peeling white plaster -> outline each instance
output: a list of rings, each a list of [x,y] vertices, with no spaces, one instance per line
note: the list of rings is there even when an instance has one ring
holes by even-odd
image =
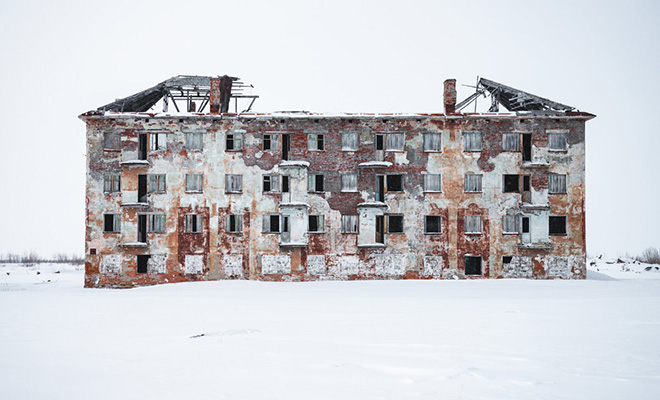
[[[340,271],[341,275],[354,275],[359,273],[359,257],[352,255],[350,256],[343,256],[339,257]]]
[[[291,274],[291,261],[290,256],[286,255],[262,255],[262,274]]]
[[[406,264],[405,259],[402,255],[398,254],[381,254],[379,255],[374,255],[373,258],[374,260],[375,274],[381,276],[401,276],[405,274],[406,268]]]
[[[327,273],[327,268],[325,259],[325,255],[307,255],[307,273],[315,275],[323,275]]]
[[[243,277],[243,255],[224,255],[224,265],[225,275],[228,277]]]
[[[121,255],[117,254],[107,254],[102,256],[102,264],[101,273],[106,274],[117,274],[121,273],[121,269],[122,259]]]
[[[147,263],[147,267],[148,273],[167,273],[167,254],[152,254],[149,258]]]
[[[204,260],[203,255],[185,255],[185,273],[190,274],[198,274],[203,272]]]
[[[442,276],[443,258],[442,256],[432,255],[428,255],[424,257],[424,267],[422,275],[426,277],[432,277],[437,278]]]
[[[533,270],[532,257],[524,256],[513,256],[511,262],[506,264],[503,263],[502,274],[504,278],[533,278]]]

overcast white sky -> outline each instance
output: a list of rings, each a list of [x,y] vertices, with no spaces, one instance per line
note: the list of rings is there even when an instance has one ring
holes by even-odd
[[[660,50],[660,1],[337,1],[327,2],[297,1],[0,1],[0,144],[0,253],[35,250],[43,254],[84,252],[85,125],[77,115],[144,89],[175,75],[234,75],[255,86],[255,111],[300,110],[323,112],[442,112],[442,83],[447,77],[459,80],[459,102],[471,93],[460,84],[474,84],[478,75],[596,114],[597,118],[587,123],[587,226],[588,252],[637,253],[650,246],[660,247],[660,209],[658,101]]]

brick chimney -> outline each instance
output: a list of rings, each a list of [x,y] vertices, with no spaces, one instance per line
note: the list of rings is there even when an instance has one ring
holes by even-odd
[[[218,114],[220,111],[220,78],[210,78],[210,110],[211,114]]]
[[[457,98],[456,85],[456,79],[448,79],[444,81],[444,104],[445,114],[450,114],[455,113],[456,103]]]

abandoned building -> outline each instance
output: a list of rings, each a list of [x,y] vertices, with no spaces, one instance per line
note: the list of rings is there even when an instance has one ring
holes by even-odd
[[[486,278],[586,278],[585,219],[585,123],[595,115],[482,78],[472,96],[457,104],[455,79],[444,81],[444,114],[320,114],[308,112],[251,113],[256,96],[246,93],[249,86],[232,77],[179,76],[79,116],[86,124],[87,154],[85,287],[116,287],[200,280],[239,279],[306,281],[310,280]],[[477,97],[490,97],[490,112],[463,112]],[[239,112],[239,101],[249,105]]]

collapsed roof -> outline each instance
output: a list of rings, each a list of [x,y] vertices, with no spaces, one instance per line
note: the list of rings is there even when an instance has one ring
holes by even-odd
[[[258,96],[243,93],[244,88],[252,88],[252,85],[247,85],[239,81],[238,78],[225,75],[220,77],[178,75],[166,80],[152,87],[127,97],[102,106],[96,110],[101,111],[128,112],[146,112],[163,99],[163,111],[167,113],[170,101],[177,111],[180,112],[178,101],[185,101],[186,105],[184,112],[202,112],[211,99],[211,80],[219,81],[219,112],[224,113],[228,112],[231,99],[247,98],[252,100],[245,111],[249,111]]]

